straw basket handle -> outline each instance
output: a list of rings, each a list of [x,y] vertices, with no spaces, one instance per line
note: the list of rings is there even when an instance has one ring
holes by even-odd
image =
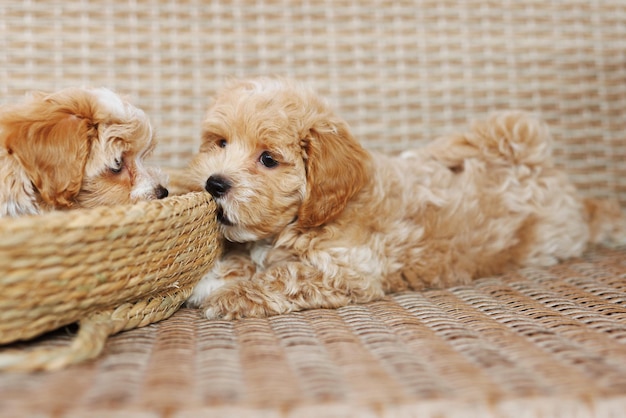
[[[164,295],[156,296],[134,303],[126,303],[114,309],[92,313],[79,321],[79,330],[77,334],[69,345],[52,349],[37,348],[27,351],[12,351],[0,353],[0,370],[21,371],[54,370],[60,369],[69,365],[97,357],[103,349],[108,337],[122,331],[147,325],[168,318],[181,306],[190,294],[192,288],[182,289]]]

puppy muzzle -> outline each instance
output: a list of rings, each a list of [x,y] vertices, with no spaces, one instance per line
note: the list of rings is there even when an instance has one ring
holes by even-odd
[[[162,186],[163,185],[158,185],[155,189],[155,195],[157,199],[161,199],[166,198],[169,194],[168,189]]]
[[[222,207],[218,206],[217,210],[217,214],[216,214],[218,222],[219,222],[223,225],[228,226],[232,226],[234,225],[230,219],[226,216]]]
[[[232,185],[227,179],[221,176],[217,175],[211,175],[207,180],[205,187],[206,191],[210,193],[214,198],[218,198],[222,197],[227,194],[230,189]]]

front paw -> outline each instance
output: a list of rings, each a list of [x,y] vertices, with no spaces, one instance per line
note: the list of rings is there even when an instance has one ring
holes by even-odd
[[[229,283],[223,287],[215,291],[204,300],[201,306],[204,310],[205,316],[209,319],[222,319],[231,320],[245,318],[264,318],[273,315],[284,313],[290,310],[284,300],[276,295],[272,295],[264,294],[262,290],[252,281],[239,281]]]
[[[214,274],[214,272],[209,272],[197,283],[192,292],[192,293],[185,303],[186,307],[195,308],[202,306],[204,300],[215,291],[224,285],[225,281]]]

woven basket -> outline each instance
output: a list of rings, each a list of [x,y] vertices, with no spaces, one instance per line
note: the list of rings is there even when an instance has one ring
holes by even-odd
[[[0,344],[29,339],[68,324],[79,322],[80,329],[70,346],[52,349],[6,350],[0,353],[0,369],[18,369],[22,370],[53,369],[98,356],[108,336],[121,331],[143,326],[167,318],[181,306],[203,273],[207,271],[221,250],[215,222],[215,205],[207,193],[190,193],[158,201],[143,202],[133,205],[51,213],[39,216],[0,219]]]

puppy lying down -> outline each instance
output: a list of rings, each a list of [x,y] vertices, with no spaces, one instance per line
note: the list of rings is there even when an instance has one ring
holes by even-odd
[[[521,112],[503,112],[476,123],[467,132],[440,138],[423,148],[392,157],[368,152],[352,137],[348,125],[315,93],[291,80],[262,78],[230,83],[216,98],[204,119],[201,149],[190,164],[189,181],[197,189],[206,189],[218,203],[220,228],[231,247],[194,289],[187,305],[201,307],[208,318],[262,317],[313,308],[332,308],[379,299],[390,292],[465,284],[478,277],[496,274],[521,266],[547,266],[582,253],[588,243],[623,239],[624,226],[617,203],[583,199],[551,160],[550,135],[545,125]]]
[[[132,203],[141,200],[162,198],[168,195],[163,176],[158,170],[145,167],[144,160],[156,144],[150,122],[143,112],[109,90],[102,88],[95,89],[69,88],[50,94],[36,93],[22,103],[0,109],[0,217],[36,214],[52,210]]]

